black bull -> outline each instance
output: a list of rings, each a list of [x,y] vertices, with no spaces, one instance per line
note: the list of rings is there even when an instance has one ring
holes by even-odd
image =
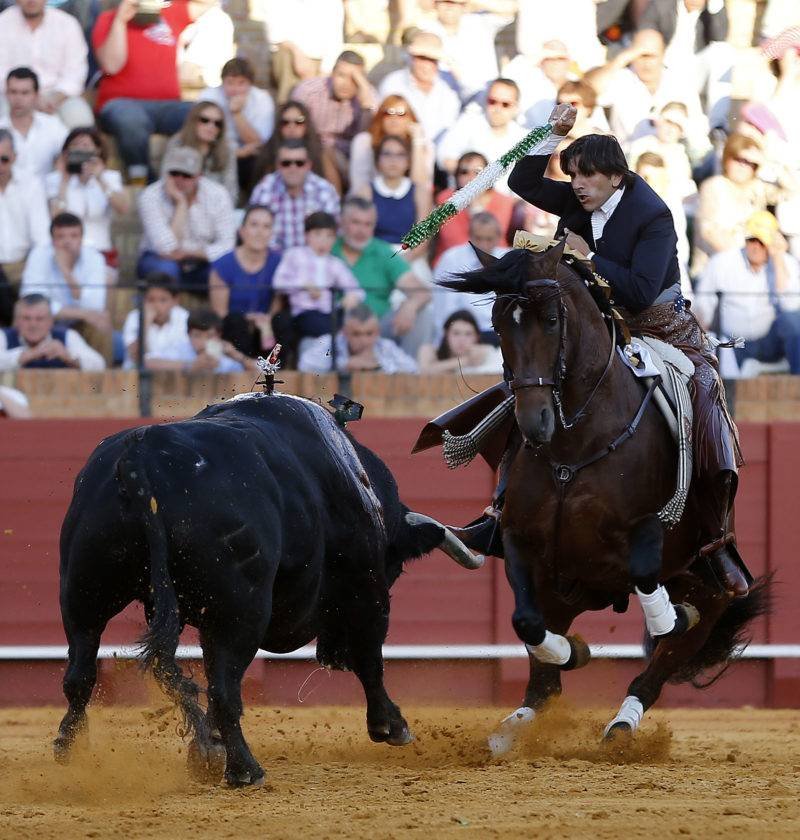
[[[207,408],[191,420],[124,431],[101,442],[79,474],[61,533],[60,604],[70,653],[63,689],[70,704],[54,744],[57,759],[64,760],[86,720],[85,709],[96,681],[96,660],[101,634],[111,618],[136,599],[144,604],[148,629],[142,641],[143,663],[180,707],[191,734],[190,767],[201,775],[218,775],[225,766],[225,778],[232,785],[256,784],[264,773],[247,746],[240,727],[242,676],[259,648],[274,652],[290,652],[317,638],[317,659],[325,666],[352,670],[362,683],[367,701],[367,727],[371,739],[399,746],[412,740],[406,722],[384,689],[382,647],[388,628],[390,587],[402,571],[404,561],[441,547],[464,566],[475,568],[482,563],[437,522],[411,512],[401,503],[393,476],[381,460],[339,428],[325,409],[309,401],[284,395],[253,394]],[[199,688],[184,675],[174,659],[179,635],[184,623],[199,629],[207,683],[207,711],[198,704]]]

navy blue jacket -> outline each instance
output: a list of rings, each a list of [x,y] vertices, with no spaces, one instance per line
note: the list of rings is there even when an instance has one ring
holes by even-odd
[[[529,203],[560,217],[556,235],[562,236],[565,227],[583,237],[595,254],[593,261],[596,271],[610,283],[614,302],[635,313],[651,306],[662,291],[681,281],[677,253],[677,237],[672,216],[666,204],[641,177],[631,174],[632,184],[627,185],[621,200],[605,226],[602,238],[596,243],[593,237],[590,214],[580,205],[569,183],[556,181],[543,177],[549,159],[547,155],[532,155],[524,158],[515,165],[508,182],[512,190]]]

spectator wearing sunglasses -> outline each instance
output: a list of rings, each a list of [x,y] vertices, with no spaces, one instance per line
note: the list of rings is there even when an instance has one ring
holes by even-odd
[[[244,188],[252,182],[253,169],[258,151],[272,136],[275,126],[275,105],[272,97],[267,91],[255,86],[255,71],[249,60],[242,57],[235,57],[226,62],[221,71],[221,86],[205,88],[199,99],[213,102],[222,109],[226,122],[226,135],[229,143],[234,146],[240,187]]]
[[[235,240],[234,214],[231,198],[224,187],[203,175],[203,157],[195,148],[177,146],[165,154],[163,177],[143,190],[139,196],[139,210],[143,226],[142,251],[136,268],[141,278],[153,271],[164,272],[174,279],[180,289],[202,295],[206,293],[210,263],[233,249]]]
[[[250,197],[250,204],[264,205],[273,212],[274,224],[271,246],[283,251],[291,247],[299,247],[305,244],[305,220],[310,214],[321,211],[331,214],[338,219],[340,208],[339,196],[334,188],[328,181],[312,172],[309,152],[303,141],[298,139],[284,139],[277,149],[276,170],[266,176],[257,184]]]
[[[235,206],[238,196],[237,162],[234,151],[229,142],[224,114],[220,106],[211,100],[200,100],[192,107],[181,130],[168,141],[166,151],[179,147],[188,147],[196,149],[201,155],[203,162],[202,174],[225,187]],[[165,167],[166,153],[161,168],[161,178],[167,171]]]
[[[478,111],[477,106],[468,107],[445,134],[438,148],[437,158],[439,166],[450,174],[454,174],[459,156],[468,151],[478,151],[490,161],[496,160],[522,138],[526,132],[516,121],[519,110],[519,87],[511,79],[499,78],[489,84],[483,109]],[[505,177],[495,184],[496,190],[505,194],[511,194]]]
[[[369,186],[376,174],[375,155],[380,144],[386,136],[399,137],[408,141],[411,145],[410,177],[414,183],[432,182],[434,161],[433,146],[424,134],[424,130],[412,108],[404,97],[393,94],[385,98],[381,103],[368,129],[356,135],[351,145],[349,177],[351,193],[361,193]]]

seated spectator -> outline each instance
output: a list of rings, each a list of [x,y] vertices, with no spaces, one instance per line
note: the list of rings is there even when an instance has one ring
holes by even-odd
[[[508,249],[502,241],[500,225],[495,216],[487,212],[479,212],[472,215],[469,220],[468,241],[454,246],[446,250],[437,264],[434,273],[434,280],[438,282],[459,273],[479,269],[481,265],[472,245],[496,257],[502,256]],[[444,325],[449,317],[456,311],[466,310],[472,312],[477,324],[481,342],[496,345],[500,342],[492,324],[492,307],[468,293],[455,291],[437,287],[434,293],[433,308],[434,334],[437,339],[443,335]]]
[[[170,358],[181,351],[188,339],[187,322],[189,314],[188,310],[178,304],[176,287],[173,278],[164,273],[153,272],[145,277],[144,305],[145,327],[144,360],[145,366],[153,359]],[[127,314],[123,327],[122,334],[125,351],[125,359],[123,367],[130,369],[137,365],[140,333],[139,322],[139,311],[138,306]]]
[[[645,134],[654,132],[650,116],[669,102],[682,102],[688,113],[687,134],[690,143],[694,148],[710,147],[707,139],[709,127],[696,90],[686,82],[683,72],[664,66],[664,40],[659,32],[652,30],[640,30],[635,35],[630,46],[620,52],[604,66],[593,69],[586,74],[585,80],[597,90],[600,104],[610,109],[609,123],[614,134],[627,151],[632,141]]]
[[[337,181],[333,182],[340,192],[347,176],[349,165],[350,143],[357,133],[366,129],[377,107],[377,93],[366,78],[363,57],[348,49],[338,57],[330,76],[311,79],[302,82],[292,91],[292,98],[306,105],[323,143],[323,155],[328,157],[334,168]]]
[[[366,304],[359,304],[346,313],[342,330],[336,335],[334,351],[330,335],[322,336],[300,354],[299,370],[320,374],[329,372],[334,368],[339,372],[380,372],[388,374],[417,372],[417,365],[413,358],[407,354],[394,342],[381,336],[381,328],[377,317]]]
[[[62,324],[56,327],[48,298],[38,293],[21,296],[15,306],[13,327],[0,329],[0,371],[34,368],[75,368],[87,371],[99,371],[105,368],[103,357],[86,342],[78,332]]]
[[[195,148],[174,147],[164,156],[165,177],[145,188],[139,196],[139,209],[143,227],[142,251],[136,268],[140,278],[154,271],[166,272],[176,281],[181,289],[202,295],[207,293],[210,263],[233,248],[235,233],[232,202],[225,188],[201,174],[203,162],[201,155]]]
[[[427,284],[416,275],[405,260],[395,256],[394,248],[374,236],[377,219],[377,211],[373,203],[359,196],[345,198],[341,222],[341,233],[331,253],[344,260],[352,271],[365,293],[365,303],[380,320],[382,334],[398,341],[410,355],[415,355],[420,344],[427,340],[430,332],[430,310],[431,292]],[[405,294],[400,306],[393,310],[391,298],[396,289]]]
[[[379,95],[382,100],[393,94],[401,96],[410,104],[423,128],[425,137],[437,144],[445,131],[454,123],[461,109],[459,97],[441,76],[439,72],[439,62],[442,57],[442,42],[438,36],[427,32],[418,32],[408,45],[409,64],[407,68],[389,73],[380,84]]]
[[[211,309],[201,308],[190,313],[187,322],[188,336],[182,346],[173,351],[165,352],[161,358],[152,358],[146,362],[146,368],[154,370],[181,370],[187,373],[214,373],[218,374],[233,373],[257,369],[255,361],[249,358],[221,338],[222,320]]]
[[[49,242],[49,220],[44,192],[39,179],[27,173],[21,173],[17,170],[13,136],[9,130],[0,128],[0,268],[11,288],[19,288],[25,261],[32,247]],[[0,312],[0,321],[8,322],[11,312]]]
[[[193,105],[180,132],[170,138],[167,144],[161,168],[161,179],[165,177],[167,171],[165,167],[168,157],[167,152],[176,147],[187,147],[196,149],[200,153],[203,163],[202,174],[207,178],[223,186],[228,191],[232,204],[236,204],[238,197],[238,182],[236,157],[226,135],[226,125],[224,115],[220,107],[211,101],[202,100]]]
[[[531,128],[546,124],[553,109],[558,104],[569,104],[577,110],[576,122],[570,131],[569,136],[574,139],[588,134],[609,132],[609,127],[603,109],[598,106],[596,93],[590,84],[582,80],[568,80],[561,84],[554,100],[544,99],[528,110],[526,114],[525,124]]]
[[[440,37],[443,47],[443,58],[458,87],[462,100],[466,101],[485,88],[486,84],[498,75],[498,66],[495,45],[495,38],[500,30],[512,22],[512,15],[505,16],[484,11],[476,13],[467,11],[468,0],[436,0],[434,6],[436,20],[426,28]]]
[[[418,363],[420,374],[434,374],[460,372],[467,374],[503,373],[503,359],[499,348],[490,344],[481,343],[481,333],[474,315],[471,311],[462,309],[452,313],[444,322],[442,338],[437,348],[431,344],[423,344],[418,353]]]
[[[19,419],[28,419],[33,416],[30,407],[28,399],[23,392],[15,388],[0,385],[0,418]]]
[[[431,209],[431,197],[432,185],[428,178],[416,183],[409,177],[412,151],[410,143],[404,138],[387,135],[380,142],[375,152],[375,166],[377,171],[369,186],[357,193],[372,201],[377,210],[376,237],[397,247],[414,223],[425,217]]]
[[[212,308],[223,320],[223,337],[248,356],[254,356],[263,351],[270,351],[276,342],[272,319],[282,308],[282,296],[273,294],[273,279],[282,255],[269,247],[273,226],[273,216],[268,207],[251,205],[247,208],[238,233],[240,244],[233,250],[219,257],[213,264],[209,279],[209,300]],[[280,336],[276,339],[284,344]]]
[[[262,13],[271,52],[270,68],[278,102],[287,101],[291,90],[302,80],[314,78],[329,71],[342,48],[344,29],[344,3],[340,0],[292,0],[291,4],[282,0],[260,0],[259,7]]]
[[[51,243],[36,246],[31,252],[26,262],[20,292],[21,296],[39,293],[48,298],[51,312],[59,322],[74,328],[110,363],[112,356],[112,328],[110,316],[106,309],[107,285],[107,267],[101,252],[83,243],[83,225],[78,217],[70,213],[62,213],[55,216],[50,225]]]
[[[435,240],[433,263],[434,267],[445,251],[452,247],[466,243],[469,237],[470,218],[476,214],[485,212],[494,216],[498,223],[503,237],[510,243],[509,236],[513,237],[512,224],[515,202],[509,195],[490,189],[477,196],[475,200],[461,213],[457,215],[441,228]],[[486,156],[469,150],[459,158],[455,171],[456,190],[462,188],[472,181],[488,163]],[[435,200],[437,205],[444,203],[452,196],[455,190],[449,189],[439,193]]]
[[[787,358],[792,374],[800,374],[800,268],[796,259],[787,253],[786,242],[779,230],[777,220],[768,211],[760,211],[750,216],[746,223],[744,248],[732,248],[716,254],[710,258],[697,284],[693,306],[702,324],[728,337],[745,338],[745,347],[734,349],[739,364],[750,357],[762,362],[774,362]]]
[[[283,251],[288,248],[302,246],[305,241],[304,220],[312,213],[322,211],[338,217],[340,209],[339,197],[329,182],[311,172],[309,151],[302,140],[284,139],[278,146],[275,172],[267,175],[257,184],[251,195],[249,203],[266,206],[273,212],[274,226],[271,245]]]
[[[293,345],[305,338],[315,338],[332,331],[334,310],[339,308],[334,301],[334,289],[343,292],[341,307],[346,311],[364,300],[364,294],[353,274],[343,261],[331,255],[331,250],[336,240],[337,223],[332,215],[322,212],[309,214],[305,221],[305,235],[306,245],[287,249],[284,253],[273,280],[273,289],[287,295],[292,318]]]
[[[273,134],[275,125],[275,108],[273,99],[268,92],[255,86],[255,72],[251,63],[244,57],[235,57],[226,62],[222,69],[220,86],[206,88],[200,95],[201,100],[213,102],[223,110],[226,122],[226,133],[235,150],[239,185],[244,189],[250,187],[253,181],[256,156],[262,145],[268,141]]]
[[[744,227],[747,220],[754,212],[766,209],[770,192],[768,186],[757,176],[763,160],[762,148],[754,138],[740,134],[733,134],[727,139],[722,156],[722,172],[703,181],[699,190],[699,201],[696,219],[692,265],[693,276],[699,274],[704,268],[709,257],[718,252],[741,247],[744,242]]]
[[[37,75],[41,88],[38,93],[36,107],[44,113],[58,116],[67,127],[93,124],[92,111],[82,96],[88,74],[87,44],[80,26],[74,17],[61,10],[47,6],[46,0],[17,0],[16,4],[0,13],[0,78],[5,78],[13,68],[29,66]]]
[[[380,143],[387,135],[406,139],[411,145],[410,178],[415,183],[432,182],[434,160],[432,144],[425,138],[423,129],[410,106],[402,96],[390,95],[380,105],[368,129],[356,135],[351,143],[349,176],[350,192],[359,194],[369,187],[376,173],[375,162],[375,154]]]
[[[559,90],[567,81],[574,81],[576,77],[572,71],[572,60],[566,44],[560,40],[550,40],[531,51],[523,51],[509,62],[504,69],[504,76],[516,82],[520,93],[519,101],[520,110],[524,117],[521,121],[530,129],[546,122],[557,96]],[[540,121],[543,113],[545,118],[544,122]]]
[[[685,141],[688,115],[684,103],[672,102],[665,105],[654,119],[655,133],[643,136],[632,142],[628,156],[631,166],[635,169],[639,156],[645,152],[652,152],[661,157],[668,172],[673,193],[683,201],[694,197],[698,191],[692,176],[692,166],[686,148]]]
[[[487,88],[485,106],[481,111],[475,106],[468,107],[447,131],[438,146],[437,159],[439,166],[451,175],[455,172],[459,157],[469,151],[477,151],[490,161],[495,161],[526,135],[525,129],[516,122],[519,100],[519,90],[515,82],[501,78],[493,81]],[[499,192],[510,194],[506,175],[496,182],[494,188]]]
[[[102,129],[113,135],[129,177],[138,178],[143,167],[150,168],[148,140],[152,134],[172,135],[181,129],[192,103],[179,101],[181,96],[177,65],[178,40],[181,32],[208,7],[209,0],[175,0],[169,5],[161,8],[157,22],[142,21],[137,0],[121,0],[116,9],[104,11],[99,15],[93,31],[92,44],[103,74],[99,83],[95,107]],[[156,178],[155,172],[149,168],[150,181]]]
[[[7,116],[0,120],[0,127],[7,128],[13,136],[16,159],[16,167],[19,173],[24,170],[41,179],[53,168],[54,161],[60,153],[68,131],[64,124],[56,117],[36,110],[39,83],[36,74],[27,67],[11,69],[6,78],[6,96],[9,110]]]
[[[223,6],[224,0],[213,0],[207,10],[196,20],[184,29],[179,40],[178,64],[181,87],[199,89],[215,87],[221,84],[223,66],[235,56],[236,51],[234,22]],[[207,98],[201,94],[200,99]]]
[[[53,171],[45,177],[45,188],[52,217],[64,212],[69,212],[79,217],[83,224],[84,244],[102,252],[110,266],[117,266],[117,256],[111,237],[112,214],[124,215],[130,208],[129,197],[123,186],[121,174],[117,170],[106,168],[106,150],[100,134],[94,127],[72,129],[67,137]]]
[[[325,165],[322,153],[322,143],[306,106],[290,99],[279,107],[276,122],[276,129],[268,141],[260,149],[254,162],[252,179],[249,185],[249,191],[267,175],[276,171],[277,150],[284,140],[301,140],[308,150],[311,171],[322,178],[326,177]]]

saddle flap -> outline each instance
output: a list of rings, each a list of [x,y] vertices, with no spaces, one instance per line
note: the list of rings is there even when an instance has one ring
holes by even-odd
[[[679,349],[665,342],[655,338],[641,336],[636,339],[648,347],[654,358],[656,366],[660,367],[659,360],[670,364],[685,377],[690,379],[694,374],[695,367],[689,358]]]

